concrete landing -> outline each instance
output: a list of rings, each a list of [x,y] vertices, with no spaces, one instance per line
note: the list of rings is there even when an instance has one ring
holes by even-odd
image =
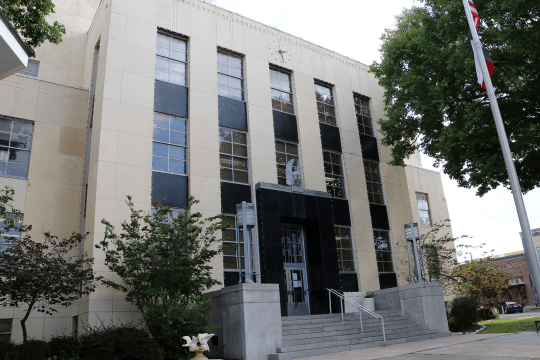
[[[457,359],[470,360],[515,360],[540,359],[540,335],[535,332],[521,332],[509,334],[490,334],[458,335],[415,342],[361,350],[336,353],[329,355],[307,357],[302,360],[362,360],[385,359],[408,360],[453,360]]]

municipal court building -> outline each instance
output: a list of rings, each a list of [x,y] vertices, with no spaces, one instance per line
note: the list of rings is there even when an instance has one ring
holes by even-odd
[[[254,282],[278,285],[281,317],[329,313],[328,288],[347,293],[361,293],[409,285],[411,277],[403,224],[417,222],[422,233],[449,216],[440,173],[422,168],[419,155],[410,158],[406,167],[389,166],[391,149],[382,145],[378,122],[384,116],[383,90],[366,65],[276,29],[197,0],[56,0],[56,13],[50,18],[67,26],[62,44],[41,46],[27,68],[0,81],[0,186],[12,186],[16,191],[15,206],[24,213],[24,224],[31,224],[34,239],[47,230],[63,238],[74,232],[90,232],[83,249],[95,258],[95,270],[99,275],[111,276],[103,262],[103,256],[94,246],[104,235],[103,217],[118,226],[130,216],[125,196],[131,195],[137,208],[149,211],[154,200],[178,210],[185,206],[189,195],[201,201],[194,208],[207,216],[224,213],[232,226],[223,235],[223,241],[233,243],[243,240],[235,225],[236,205],[244,201],[255,204],[256,224],[252,232]],[[34,311],[27,323],[30,338],[73,332],[87,323],[127,322],[139,318],[137,311],[116,292],[101,285],[93,295],[83,297],[71,308],[62,308],[52,317]],[[228,249],[212,261],[214,276],[224,284],[212,290],[237,286],[244,262],[242,246],[240,250]],[[13,341],[21,341],[21,309],[0,308],[0,319]],[[295,187],[287,181],[287,164],[297,175]],[[361,46],[350,34],[334,34],[351,37],[351,46]]]

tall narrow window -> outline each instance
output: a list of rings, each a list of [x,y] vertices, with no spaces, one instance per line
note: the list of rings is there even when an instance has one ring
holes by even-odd
[[[225,216],[224,222],[228,223],[229,225],[227,229],[223,231],[222,239],[223,245],[223,262],[225,271],[234,271],[238,272],[241,265],[243,271],[245,267],[243,243],[243,232],[240,228],[237,232],[236,225],[236,216]]]
[[[152,165],[154,171],[164,172],[187,175],[187,121],[184,119],[159,113],[154,113],[153,148],[153,158]]]
[[[159,80],[183,86],[187,86],[187,42],[173,36],[162,33],[158,33],[157,38],[157,51],[155,76],[157,80]]]
[[[418,207],[420,219],[420,222],[422,226],[431,227],[431,222],[430,213],[427,194],[420,193],[416,193],[416,196]]]
[[[377,230],[373,229],[374,237],[374,243],[375,247],[377,264],[379,273],[390,273],[394,272],[392,258],[392,252],[389,234],[389,231],[383,230]]]
[[[25,121],[0,118],[0,176],[11,177],[25,179],[28,177],[28,171],[34,124],[30,122]]]
[[[20,70],[17,74],[24,75],[32,77],[36,77],[38,76],[39,66],[39,62],[34,60],[28,60],[28,62],[27,66],[24,70]]]
[[[231,54],[219,51],[218,54],[218,95],[227,97],[242,101],[244,100],[243,79],[243,69],[242,58]]]
[[[318,114],[319,121],[327,124],[337,126],[333,97],[331,88],[320,84],[315,84],[315,88]]]
[[[276,158],[278,177],[278,184],[283,185],[287,185],[286,178],[286,167],[289,162],[293,160],[292,164],[294,169],[299,169],[300,164],[299,163],[298,145],[294,143],[286,142],[277,140],[275,141],[276,151]]]
[[[364,166],[368,196],[368,201],[371,203],[384,204],[384,200],[382,188],[382,180],[380,172],[379,163],[375,162],[364,160]]]
[[[323,150],[323,155],[325,174],[326,183],[327,191],[331,196],[341,198],[346,198],[345,187],[342,163],[341,154]]]
[[[351,233],[351,228],[347,227],[335,226],[335,232],[336,242],[338,257],[338,264],[340,272],[354,272],[355,270],[353,252],[353,247]]]
[[[374,136],[374,132],[373,127],[369,102],[369,98],[354,94],[354,101],[357,120],[358,129],[360,134],[366,134],[364,135]]]
[[[270,71],[271,88],[272,104],[272,109],[292,114],[294,114],[293,98],[292,91],[291,78],[290,74],[271,68]]]
[[[219,130],[220,142],[219,146],[220,158],[220,168],[221,180],[247,184],[249,183],[248,176],[248,160],[247,137],[246,133],[222,127]]]

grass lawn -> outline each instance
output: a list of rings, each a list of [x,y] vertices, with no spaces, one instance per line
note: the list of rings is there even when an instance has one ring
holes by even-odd
[[[525,319],[517,319],[495,320],[485,321],[479,322],[480,325],[484,325],[487,327],[480,333],[511,333],[521,331],[536,331],[534,320],[540,320],[540,318],[527,318]]]

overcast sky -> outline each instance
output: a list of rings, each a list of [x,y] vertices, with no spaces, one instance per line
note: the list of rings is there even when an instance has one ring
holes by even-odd
[[[409,8],[414,5],[421,6],[418,0],[386,0],[378,2],[363,0],[221,0],[213,0],[214,4],[304,39],[369,65],[374,61],[380,61],[381,36],[385,28],[392,28],[395,23],[394,17],[402,12],[403,8]],[[481,198],[476,196],[474,189],[459,188],[456,182],[451,180],[446,175],[442,174],[444,189],[449,209],[454,236],[468,235],[467,243],[476,244],[487,243],[485,248],[472,253],[474,257],[481,257],[483,250],[493,250],[496,255],[524,249],[519,236],[520,228],[511,192],[500,187]],[[525,202],[532,228],[540,228],[540,188],[525,195]],[[431,166],[434,161],[426,156],[422,156],[423,167],[435,169]]]

